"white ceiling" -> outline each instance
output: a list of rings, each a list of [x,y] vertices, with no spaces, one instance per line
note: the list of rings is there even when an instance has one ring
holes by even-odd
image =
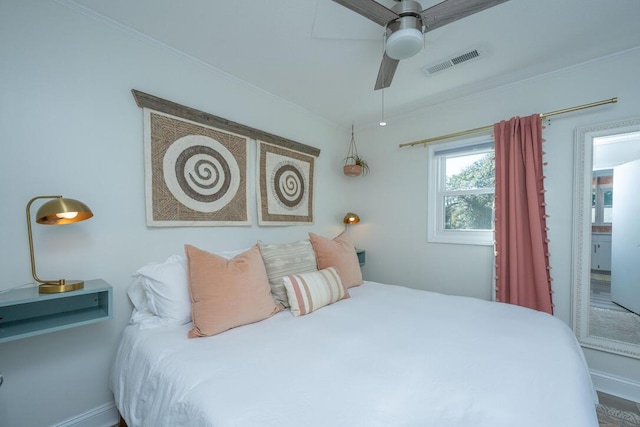
[[[61,0],[107,18],[180,51],[235,77],[340,125],[366,125],[378,121],[381,113],[381,92],[373,90],[381,59],[383,28],[329,0]],[[401,61],[391,86],[384,93],[387,119],[426,106],[489,89],[640,46],[640,0],[512,0],[428,33],[425,48],[415,57]],[[425,75],[422,68],[473,49],[480,49],[482,57],[431,76]],[[438,0],[421,0],[423,8],[436,4]],[[378,0],[389,7],[395,3],[391,0]]]

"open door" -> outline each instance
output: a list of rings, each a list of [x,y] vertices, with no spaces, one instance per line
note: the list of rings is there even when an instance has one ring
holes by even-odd
[[[635,313],[640,315],[640,159],[614,167],[614,199],[612,223],[612,252],[611,297],[613,302]]]

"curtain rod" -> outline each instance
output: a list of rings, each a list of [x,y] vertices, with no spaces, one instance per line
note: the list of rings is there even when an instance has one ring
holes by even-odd
[[[424,144],[425,147],[429,143],[446,139],[478,133],[491,130],[493,129],[493,125],[481,127],[445,135],[425,139],[408,143],[399,144],[400,148],[417,145]],[[604,100],[582,105],[576,106],[541,114],[539,115],[543,119],[548,117],[585,109],[603,105],[617,103],[618,97]]]

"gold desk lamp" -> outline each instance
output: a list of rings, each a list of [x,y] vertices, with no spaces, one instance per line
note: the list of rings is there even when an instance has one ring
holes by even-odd
[[[353,225],[361,221],[358,215],[352,212],[350,212],[345,215],[343,222],[345,224],[345,228],[349,225]]]
[[[38,196],[31,199],[26,206],[27,223],[30,254],[32,274],[35,281],[40,283],[39,290],[40,293],[58,293],[72,291],[84,288],[84,281],[62,279],[55,281],[47,281],[39,279],[36,272],[33,241],[32,234],[30,209],[33,202],[39,199],[53,199],[43,204],[38,210],[36,214],[36,222],[40,224],[51,225],[61,225],[73,223],[85,220],[91,218],[93,214],[89,207],[83,203],[77,200],[65,198],[59,195],[53,196]]]

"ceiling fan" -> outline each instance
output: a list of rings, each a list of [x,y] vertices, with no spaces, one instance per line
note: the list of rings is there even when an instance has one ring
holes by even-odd
[[[398,3],[390,9],[373,0],[332,0],[386,28],[385,50],[375,86],[375,90],[386,88],[390,85],[400,60],[412,57],[422,49],[424,42],[424,33],[428,32],[488,8],[495,6],[509,0],[445,0],[427,9],[421,10],[422,6],[415,0],[394,0]]]

